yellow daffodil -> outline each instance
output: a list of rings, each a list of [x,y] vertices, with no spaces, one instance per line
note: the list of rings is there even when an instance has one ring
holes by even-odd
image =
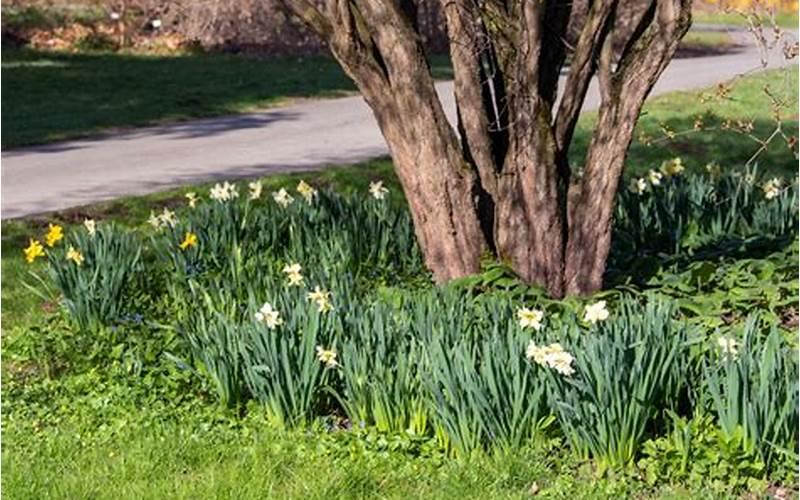
[[[197,235],[191,232],[186,232],[184,240],[178,245],[182,250],[186,250],[187,248],[196,246],[198,242],[198,238]]]
[[[96,223],[94,220],[90,219],[85,219],[83,223],[84,226],[89,236],[94,236],[96,233]]]
[[[542,325],[541,321],[543,320],[544,314],[542,311],[529,309],[530,308],[522,308],[517,311],[517,316],[521,328],[530,327],[537,331],[541,329]]]
[[[186,199],[187,197],[189,207],[191,208],[195,208],[199,199],[196,194],[195,192],[189,192],[185,194]]]
[[[312,202],[314,197],[318,194],[317,190],[305,182],[306,181],[301,180],[297,185],[296,190],[308,203]]]
[[[59,225],[49,224],[49,228],[48,232],[45,237],[45,241],[48,247],[52,247],[59,241],[64,238],[63,228]]]
[[[280,317],[279,311],[275,310],[270,303],[264,303],[262,307],[255,314],[256,321],[264,323],[268,328],[273,329],[282,324],[284,322]]]
[[[597,303],[590,305],[585,306],[584,321],[592,323],[599,321],[603,321],[609,317],[609,312],[606,307],[606,301],[598,301]]]
[[[74,247],[70,246],[67,252],[66,257],[67,260],[71,260],[79,266],[84,262],[84,257],[81,252],[75,249]]]
[[[389,192],[387,188],[383,186],[383,181],[377,181],[375,182],[371,182],[369,188],[370,193],[374,198],[379,200],[383,200],[388,192]]]
[[[25,257],[27,263],[33,263],[37,257],[41,257],[45,255],[44,248],[38,240],[30,239],[30,243],[28,247],[24,249],[24,253]]]
[[[320,362],[324,363],[328,368],[333,368],[339,365],[337,361],[336,362],[337,353],[334,348],[329,349],[325,349],[321,346],[316,346],[317,357]]]

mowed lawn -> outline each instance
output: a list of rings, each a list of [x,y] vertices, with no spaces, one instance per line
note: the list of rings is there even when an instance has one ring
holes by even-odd
[[[166,57],[109,53],[66,53],[3,49],[2,55],[2,83],[5,91],[2,97],[2,145],[4,149],[81,137],[122,127],[138,126],[251,111],[283,104],[297,99],[338,97],[356,92],[355,86],[331,57],[275,58],[221,54],[192,54]],[[725,51],[733,45],[730,35],[720,32],[690,31],[679,54],[692,54]],[[436,79],[452,79],[451,66],[447,55],[431,55],[430,64]]]
[[[356,88],[333,59],[326,57],[263,59],[245,56],[218,54],[183,55],[171,57],[111,54],[75,54],[5,49],[2,54],[2,83],[4,91],[2,98],[2,148],[9,148],[79,137],[123,126],[134,126],[243,112],[285,103],[293,99],[335,97],[354,92]],[[434,56],[431,63],[436,78],[448,78],[450,74],[448,57]]]

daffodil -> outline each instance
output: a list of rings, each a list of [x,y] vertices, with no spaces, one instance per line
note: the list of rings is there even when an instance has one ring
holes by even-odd
[[[160,216],[151,211],[150,215],[147,221],[148,223],[149,224],[155,228],[160,228],[162,224],[162,220],[161,220]]]
[[[64,238],[63,228],[59,225],[49,224],[49,228],[48,232],[45,236],[45,241],[48,247],[52,247],[59,241]]]
[[[607,319],[609,316],[609,312],[606,307],[606,301],[601,300],[594,304],[588,305],[585,307],[584,316],[584,321],[588,322],[593,323]]]
[[[305,182],[306,181],[301,180],[297,185],[296,190],[306,201],[306,202],[311,203],[316,195],[318,194],[317,190]]]
[[[165,207],[162,212],[159,216],[163,225],[173,227],[177,224],[178,220],[174,211],[172,211]]]
[[[316,349],[317,357],[319,361],[326,365],[326,367],[331,368],[338,366],[338,362],[336,361],[337,353],[335,349],[325,349],[321,346],[317,346]]]
[[[659,172],[651,169],[648,174],[648,178],[650,182],[653,186],[660,186],[663,175]]]
[[[27,263],[33,263],[37,257],[41,257],[45,255],[44,248],[39,241],[34,239],[30,239],[30,242],[28,247],[24,249],[24,253],[25,257]]]
[[[255,313],[255,317],[256,321],[264,323],[268,328],[273,329],[282,324],[284,322],[280,317],[279,311],[275,310],[269,302],[263,304],[261,308]]]
[[[641,195],[646,191],[647,187],[647,181],[643,178],[635,178],[631,180],[628,189],[629,191],[635,194]]]
[[[95,236],[96,232],[96,223],[94,220],[90,219],[85,219],[83,223],[84,226],[89,236]]]
[[[199,199],[196,194],[195,192],[189,192],[185,194],[186,199],[187,197],[189,207],[191,208],[195,208]]]
[[[669,177],[673,176],[677,176],[681,174],[686,168],[683,166],[681,158],[677,157],[673,159],[663,163],[661,169],[664,174]]]
[[[723,337],[725,336],[719,338],[717,342],[720,349],[723,354],[728,355],[735,358],[738,357],[741,345],[736,339],[729,337]]]
[[[263,186],[261,181],[254,181],[249,183],[249,200],[255,200],[260,198],[263,190]]]
[[[196,246],[198,242],[198,238],[197,235],[191,232],[186,232],[184,240],[179,244],[180,250],[185,250],[190,247]]]
[[[383,200],[388,192],[389,192],[387,188],[383,186],[383,181],[377,181],[375,182],[371,182],[369,188],[370,193],[374,198],[379,200]]]
[[[768,181],[762,186],[762,190],[766,199],[770,200],[775,198],[779,196],[781,190],[782,184],[782,180],[778,178],[773,178]]]
[[[534,310],[527,308],[522,308],[517,311],[517,317],[522,328],[530,327],[537,331],[541,329],[544,316],[543,312],[539,310]]]
[[[318,307],[318,311],[322,313],[330,311],[332,309],[332,305],[330,301],[330,292],[323,290],[318,286],[316,286],[314,291],[307,294],[308,300],[314,301]]]
[[[285,188],[282,188],[278,191],[272,193],[273,199],[281,206],[285,208],[293,202],[294,198],[287,192]]]
[[[282,272],[287,274],[288,284],[290,286],[299,286],[303,284],[303,277],[301,273],[301,266],[297,263],[293,263],[295,264],[287,265],[283,268]]]
[[[77,251],[74,247],[70,246],[66,254],[66,260],[71,260],[79,266],[83,263],[85,259],[81,252]]]
[[[720,165],[714,162],[706,164],[705,168],[707,172],[712,179],[718,179],[722,175],[722,171]]]
[[[526,350],[526,358],[541,366],[553,369],[565,376],[571,376],[575,371],[572,365],[574,358],[571,354],[564,350],[562,346],[558,343],[553,343],[547,346],[537,346],[534,341],[531,340]]]
[[[210,197],[216,201],[223,203],[238,197],[239,195],[238,191],[235,185],[225,181],[223,184],[218,183],[210,189]]]

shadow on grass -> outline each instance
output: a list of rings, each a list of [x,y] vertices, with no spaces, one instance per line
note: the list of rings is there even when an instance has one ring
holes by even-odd
[[[165,57],[112,54],[71,54],[21,50],[2,50],[2,83],[5,91],[2,100],[2,147],[6,148],[78,137],[111,128],[214,116],[240,112],[277,104],[288,99],[341,96],[355,91],[355,87],[333,59],[326,57],[264,59],[222,54],[205,54]],[[436,78],[449,78],[451,74],[447,57],[435,56],[430,60]],[[231,121],[234,126],[261,126],[238,118]]]

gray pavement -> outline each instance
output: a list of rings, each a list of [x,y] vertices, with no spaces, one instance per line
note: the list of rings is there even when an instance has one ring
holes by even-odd
[[[261,176],[273,173],[317,169],[332,165],[353,163],[387,154],[387,148],[369,109],[359,96],[338,99],[312,101],[253,113],[136,129],[111,135],[2,152],[2,218],[6,219],[67,208],[128,195],[145,194],[190,183]],[[762,69],[760,53],[745,34],[737,33],[745,45],[734,54],[673,60],[654,89],[653,94],[706,87],[747,72]],[[452,119],[455,109],[451,82],[440,82],[437,88],[448,116]],[[596,88],[591,88],[583,110],[596,109],[599,99]],[[777,52],[769,55],[769,68],[784,64]]]

